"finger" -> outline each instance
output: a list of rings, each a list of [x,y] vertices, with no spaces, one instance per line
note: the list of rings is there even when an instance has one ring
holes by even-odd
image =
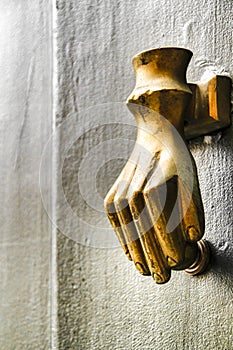
[[[135,265],[139,272],[144,275],[150,275],[150,271],[147,264],[142,247],[140,240],[138,236],[136,228],[134,224],[127,199],[121,199],[116,201],[115,200],[118,217],[121,225],[122,231],[123,231],[130,254]]]
[[[170,269],[161,250],[160,245],[154,232],[153,226],[150,221],[147,209],[146,208],[144,198],[142,192],[146,184],[147,180],[154,171],[155,168],[158,161],[158,154],[154,155],[149,152],[143,152],[143,147],[138,161],[138,165],[133,176],[130,187],[127,194],[130,199],[129,203],[131,212],[134,222],[148,266],[153,277],[157,283],[164,283],[170,279]]]
[[[146,190],[144,194],[145,202],[148,207],[148,211],[153,224],[156,235],[160,244],[169,266],[174,267],[180,264],[184,261],[184,254],[185,242],[181,230],[179,226],[175,228],[169,233],[167,229],[167,224],[172,214],[176,218],[180,216],[179,210],[177,205],[175,205],[177,197],[177,177],[173,177],[162,185],[156,188],[156,183],[154,187],[152,182],[151,184],[153,187]],[[164,203],[161,202],[164,198]]]
[[[202,203],[199,188],[196,180],[194,184],[194,187],[191,194],[187,186],[179,179],[179,188],[181,200],[180,202],[181,206],[180,210],[181,210],[183,218],[182,223],[181,221],[182,230],[185,240],[189,242],[195,242],[201,239],[204,233],[204,212]]]
[[[130,207],[132,215],[142,246],[146,259],[149,268],[152,276],[157,283],[161,284],[167,282],[170,278],[170,268],[167,263],[157,238],[155,234],[153,226],[149,218],[149,215],[146,207],[144,198],[142,192],[137,192],[130,203]]]
[[[114,199],[114,203],[118,219],[121,226],[121,229],[131,257],[136,267],[140,273],[146,275],[150,274],[143,252],[142,248],[132,217],[128,203],[127,197],[130,186],[138,165],[137,160],[139,158],[134,150],[131,158],[135,161],[129,161],[126,165],[122,172],[121,180],[117,182],[117,186],[116,193]]]
[[[121,226],[115,205],[114,200],[117,190],[123,194],[123,193],[127,192],[128,187],[130,183],[132,177],[135,171],[136,165],[135,163],[128,161],[130,162],[127,162],[121,173],[108,193],[105,199],[105,209],[110,222],[114,229],[120,243],[124,252],[130,261],[131,260],[132,260],[126,240],[123,232]]]
[[[122,248],[125,254],[129,260],[132,260],[125,238],[120,225],[119,219],[117,215],[115,206],[112,198],[112,201],[108,202],[107,202],[105,206],[108,218],[111,224],[114,229]],[[114,199],[114,194],[113,197]]]

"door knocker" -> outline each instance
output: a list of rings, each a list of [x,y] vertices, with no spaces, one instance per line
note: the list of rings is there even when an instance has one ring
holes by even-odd
[[[158,284],[166,283],[170,278],[171,270],[183,270],[192,275],[199,274],[205,270],[209,261],[209,248],[207,242],[202,239],[204,232],[204,212],[199,187],[195,163],[185,140],[205,134],[229,125],[229,101],[230,79],[223,76],[215,76],[206,82],[194,84],[186,84],[186,70],[192,55],[191,51],[181,48],[159,48],[141,52],[133,58],[133,65],[136,76],[136,86],[127,101],[127,105],[137,121],[137,137],[133,151],[120,175],[106,197],[105,202],[105,208],[109,219],[128,258],[133,261],[139,272],[144,275],[151,275]]]

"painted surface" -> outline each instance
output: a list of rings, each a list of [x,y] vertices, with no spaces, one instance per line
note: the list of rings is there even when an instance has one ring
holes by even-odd
[[[0,312],[1,316],[0,329],[0,349],[8,350],[17,349],[48,349],[50,334],[49,283],[50,237],[50,223],[42,204],[39,186],[39,170],[41,154],[51,132],[51,56],[49,32],[50,24],[50,7],[47,1],[12,1],[2,0],[0,11],[0,121],[0,162],[1,166],[0,189],[1,214],[0,259]]]
[[[117,349],[202,350],[211,349],[232,350],[232,326],[233,322],[232,289],[233,248],[232,235],[232,128],[220,134],[193,141],[191,147],[198,166],[201,189],[206,213],[206,237],[211,243],[215,258],[211,271],[204,276],[193,279],[181,272],[174,272],[168,285],[158,286],[150,279],[139,275],[123,254],[120,248],[108,249],[93,248],[79,244],[59,233],[58,238],[58,325],[57,342],[59,349]],[[189,81],[196,80],[212,71],[232,75],[232,3],[226,0],[172,1],[74,1],[57,0],[58,90],[57,121],[59,125],[73,114],[79,127],[86,130],[68,151],[64,164],[57,164],[62,171],[63,188],[68,202],[73,211],[84,219],[84,225],[92,221],[98,226],[102,223],[103,214],[90,209],[90,204],[81,197],[78,174],[81,160],[94,146],[118,135],[128,139],[127,154],[131,149],[130,138],[134,139],[134,132],[131,127],[127,132],[121,125],[109,126],[100,125],[91,130],[95,118],[99,120],[101,102],[109,106],[108,119],[112,119],[111,104],[125,101],[134,86],[134,75],[131,65],[131,57],[138,52],[151,47],[168,46],[180,46],[192,49],[194,56],[188,74]],[[118,160],[100,168],[95,181],[102,198],[122,167],[124,161]],[[86,197],[90,202],[93,195],[89,181],[91,171],[86,171],[87,190]],[[105,148],[105,153],[112,153],[119,148],[119,139]],[[57,212],[60,222],[64,219],[63,208],[59,207],[59,192]],[[60,135],[60,148],[67,140],[67,135],[62,131]],[[92,156],[92,164],[97,165],[99,157]],[[107,119],[103,112],[103,123]]]
[[[67,226],[58,234],[56,250],[51,248],[51,225],[41,200],[38,176],[42,152],[51,132],[52,117],[51,98],[51,18],[53,10],[57,21],[53,32],[55,49],[53,60],[58,63],[54,73],[57,83],[54,109],[58,126],[74,114],[77,129],[85,128],[66,154],[64,165],[61,161],[61,150],[69,137],[62,128],[54,148],[58,170],[62,170],[62,184],[69,207],[84,220],[84,225],[91,221],[98,227],[105,224],[103,213],[91,209],[90,203],[93,197],[91,170],[86,171],[85,202],[80,191],[79,169],[82,158],[98,144],[105,144],[103,155],[122,152],[122,158],[126,158],[132,148],[135,133],[134,122],[121,105],[134,87],[134,75],[131,65],[131,57],[136,53],[149,47],[168,46],[183,46],[192,50],[195,56],[190,66],[188,76],[190,81],[215,72],[233,75],[232,54],[231,2],[226,0],[170,1],[135,1],[61,0],[53,1],[53,9],[49,1],[10,1],[2,0],[0,14],[0,63],[1,147],[0,151],[1,173],[1,235],[0,244],[1,302],[0,349],[63,349],[115,349],[204,350],[209,349],[232,350],[232,327],[233,322],[232,289],[233,248],[232,239],[232,129],[193,141],[191,147],[198,166],[201,188],[206,214],[206,238],[211,242],[214,253],[213,267],[207,275],[193,279],[180,272],[174,272],[168,285],[158,286],[151,279],[139,275],[119,248],[103,249],[103,241],[96,241],[97,248],[79,244],[66,237],[67,232],[82,232],[83,226],[73,227],[61,205],[61,192],[57,194],[57,220],[59,228],[65,220]],[[91,164],[98,169],[95,185],[99,194],[103,198],[125,162],[121,159],[112,160],[100,167],[98,154],[90,153]],[[132,125],[107,125],[106,121],[117,120],[118,108],[120,117],[132,120]],[[48,167],[47,200],[49,207],[56,194],[51,192]],[[57,288],[57,294],[52,292],[52,306],[49,301],[49,287]],[[50,267],[57,274],[49,284]],[[52,318],[53,346],[49,342]],[[54,312],[57,306],[57,315],[51,315],[51,305]],[[116,137],[113,143],[103,143]],[[53,245],[57,241],[53,235]]]

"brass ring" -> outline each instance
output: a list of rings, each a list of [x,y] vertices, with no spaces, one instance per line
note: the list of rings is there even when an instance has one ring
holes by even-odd
[[[192,265],[188,268],[184,270],[187,274],[194,276],[198,275],[204,272],[207,268],[209,264],[210,258],[210,249],[208,244],[207,241],[203,240],[201,240],[197,242],[198,248],[198,254],[197,258]]]

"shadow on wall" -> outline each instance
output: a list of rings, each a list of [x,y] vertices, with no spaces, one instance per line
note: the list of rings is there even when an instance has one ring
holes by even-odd
[[[233,277],[233,244],[228,242],[223,242],[223,239],[219,244],[218,246],[214,245],[208,241],[211,251],[211,266],[210,271],[214,273],[223,276],[221,275],[228,277]]]
[[[203,196],[206,218],[206,235],[211,251],[211,255],[210,272],[216,274],[222,282],[233,278],[233,226],[232,222],[233,202],[233,183],[232,170],[233,150],[232,146],[233,134],[233,126],[215,134],[194,140],[190,142],[190,147],[193,152],[194,157],[197,163],[197,167],[200,171],[201,185],[203,184]],[[216,179],[216,166],[219,170],[218,175]],[[228,288],[230,284],[226,282]],[[212,166],[215,169],[212,172]]]

